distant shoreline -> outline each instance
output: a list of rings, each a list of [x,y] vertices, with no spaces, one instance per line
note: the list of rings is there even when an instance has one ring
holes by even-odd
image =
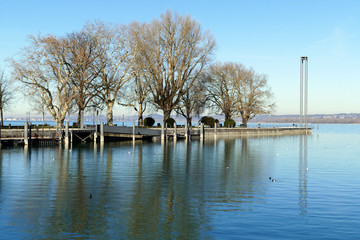
[[[309,124],[360,124],[360,119],[313,119],[309,118],[308,121]],[[283,119],[263,120],[255,120],[249,121],[252,123],[271,123],[284,124],[299,123],[299,119],[292,119],[288,118],[290,119]]]

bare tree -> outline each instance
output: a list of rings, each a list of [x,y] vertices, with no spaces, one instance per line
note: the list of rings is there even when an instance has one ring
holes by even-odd
[[[246,127],[249,120],[253,119],[256,115],[267,114],[271,114],[275,108],[275,104],[273,100],[273,95],[271,90],[267,84],[268,80],[266,75],[254,73],[256,72],[252,69],[243,69],[239,64],[234,64],[232,65],[234,73],[233,85],[237,95],[237,100],[236,109],[237,113],[241,116],[242,120],[242,125]]]
[[[7,110],[8,110],[12,103],[14,96],[14,90],[10,81],[5,77],[4,72],[5,71],[0,70],[0,108],[1,122],[1,126],[5,125],[4,124],[4,111]]]
[[[129,72],[132,63],[137,50],[135,46],[130,52],[128,33],[128,30],[126,26],[105,24],[101,22],[95,22],[97,23],[88,25],[88,29],[94,33],[98,38],[97,53],[98,58],[96,64],[99,74],[99,83],[95,88],[97,92],[97,96],[103,101],[107,108],[107,121],[108,125],[113,125],[113,108],[121,88],[133,75]]]
[[[236,110],[236,93],[234,88],[230,79],[232,78],[231,74],[231,64],[225,64],[218,63],[211,65],[207,72],[206,76],[208,101],[207,103],[209,108],[214,110],[216,112],[223,113],[225,116],[225,120],[229,119],[235,114]]]
[[[42,114],[42,123],[43,121],[42,128],[42,137],[44,137],[45,119],[45,114],[47,110],[46,108],[46,104],[43,102],[42,102],[44,98],[40,97],[42,96],[37,96],[41,93],[38,92],[33,95],[28,96],[30,100],[32,108],[36,113],[41,114]],[[25,93],[26,95],[26,92]]]
[[[50,35],[44,36],[38,35],[40,36],[29,36],[30,45],[22,51],[22,55],[17,59],[12,59],[11,62],[13,69],[13,78],[23,83],[27,95],[32,95],[41,97],[40,102],[45,104],[46,108],[56,122],[57,126],[63,124],[65,117],[71,103],[74,98],[74,92],[71,85],[71,80],[75,74],[73,70],[66,62],[66,58],[69,53],[69,49],[65,39]]]
[[[203,79],[197,79],[191,88],[182,97],[179,103],[179,104],[175,110],[178,114],[186,118],[187,124],[189,126],[191,126],[193,115],[198,116],[205,110],[207,98]]]
[[[94,87],[95,83],[94,82],[98,74],[98,70],[94,66],[97,56],[96,50],[97,46],[97,36],[93,36],[92,33],[87,31],[88,29],[86,25],[81,32],[74,32],[67,35],[66,39],[69,49],[69,53],[66,58],[66,63],[71,68],[74,73],[71,79],[71,82],[73,87],[73,91],[76,92],[75,102],[77,106],[78,110],[78,114],[77,123],[79,126],[81,118],[81,114],[86,108],[96,95]]]
[[[119,103],[120,105],[134,108],[138,115],[138,126],[143,126],[143,115],[146,110],[150,91],[148,87],[148,84],[141,75],[142,74],[134,73],[134,76],[132,80],[128,82],[125,93],[122,97],[122,98]],[[124,101],[124,103],[122,102],[121,101]]]
[[[242,124],[246,127],[248,121],[257,115],[262,114],[268,114],[272,112],[275,106],[272,99],[272,94],[270,89],[267,85],[267,76],[256,74],[254,70],[245,68],[243,65],[229,62],[230,63],[218,63],[211,66],[207,78],[209,99],[212,104],[212,106],[221,111],[225,116],[225,121],[233,116],[240,116],[242,119]]]
[[[206,65],[209,61],[209,57],[213,51],[215,46],[215,41],[211,35],[207,32],[203,32],[199,23],[188,16],[181,16],[168,10],[165,14],[161,15],[161,20],[154,19],[151,24],[140,26],[135,34],[135,39],[138,44],[141,59],[141,67],[145,73],[145,79],[148,83],[152,96],[151,101],[157,108],[162,110],[164,114],[164,121],[170,117],[171,111],[175,109],[179,103],[183,95],[187,93],[192,86],[194,82],[200,75]]]

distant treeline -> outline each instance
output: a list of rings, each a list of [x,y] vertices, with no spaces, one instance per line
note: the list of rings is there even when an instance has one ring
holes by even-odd
[[[308,118],[308,123],[313,123],[332,124],[360,124],[360,118],[355,119],[351,119],[331,118],[321,118],[323,119],[315,118]],[[261,118],[255,119],[251,122],[273,123],[297,123],[299,122],[299,118],[285,118],[275,117],[273,118],[266,118],[261,119]]]

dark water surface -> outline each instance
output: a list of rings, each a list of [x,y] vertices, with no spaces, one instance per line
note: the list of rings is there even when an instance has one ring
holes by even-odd
[[[7,239],[359,239],[360,232],[360,125],[321,125],[319,136],[314,129],[313,135],[307,136],[260,137],[208,140],[202,143],[197,139],[188,143],[181,141],[163,143],[159,142],[115,143],[78,145],[68,149],[57,147],[0,149],[0,239]],[[278,180],[273,183],[268,177]]]

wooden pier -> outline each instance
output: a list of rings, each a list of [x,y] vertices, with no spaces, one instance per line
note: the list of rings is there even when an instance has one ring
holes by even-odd
[[[46,129],[34,128],[26,123],[23,128],[13,129],[1,129],[0,144],[4,146],[30,145],[35,146],[44,146],[55,145],[61,143],[70,144],[74,142],[79,142],[83,143],[92,141],[97,142],[113,141],[132,140],[149,140],[153,139],[158,140],[196,139],[200,139],[222,137],[257,136],[299,135],[302,134],[311,134],[313,129],[309,128],[290,127],[274,128],[205,128],[203,124],[198,127],[190,129],[185,127],[163,128],[165,127],[157,128],[136,127],[135,124],[131,127],[119,126],[108,126],[103,123],[96,126],[92,125],[84,126],[84,128],[70,128],[67,122],[64,129],[60,129],[50,128]]]

